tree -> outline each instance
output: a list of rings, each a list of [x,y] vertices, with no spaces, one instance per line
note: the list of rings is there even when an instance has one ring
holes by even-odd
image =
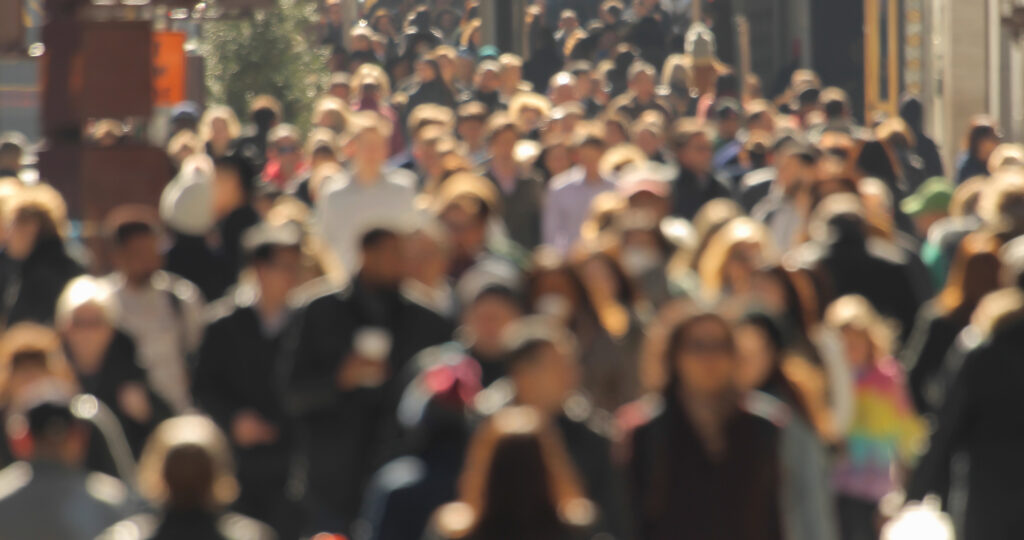
[[[247,113],[249,99],[258,94],[270,94],[281,101],[286,119],[304,129],[308,128],[313,100],[326,88],[329,75],[327,68],[328,52],[316,42],[314,29],[319,18],[316,0],[279,0],[273,9],[255,11],[251,16],[240,19],[216,20],[205,23],[200,51],[206,60],[206,86],[212,102],[228,104],[243,119]]]

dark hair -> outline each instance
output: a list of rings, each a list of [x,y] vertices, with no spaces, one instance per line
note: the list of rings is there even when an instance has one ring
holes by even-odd
[[[979,147],[982,142],[987,139],[994,138],[999,139],[1000,135],[993,120],[986,116],[978,116],[971,119],[970,125],[967,136],[967,149],[970,157],[975,157]]]
[[[111,210],[107,215],[104,228],[105,236],[110,244],[115,247],[122,247],[131,240],[141,236],[159,236],[161,229],[158,218],[151,208],[140,205],[124,205]]]
[[[781,398],[796,409],[799,414],[807,421],[811,420],[809,409],[791,381],[787,378],[782,370],[782,364],[786,347],[784,333],[778,321],[766,314],[757,312],[751,312],[742,317],[737,326],[751,326],[757,328],[767,337],[772,350],[770,351],[772,364],[770,372],[766,380],[761,383],[759,389],[767,393]]]
[[[504,361],[506,369],[510,372],[522,365],[533,362],[541,351],[548,347],[557,347],[561,345],[574,346],[573,336],[558,323],[545,316],[530,316],[514,323],[506,332],[504,339]]]
[[[218,157],[214,159],[214,164],[216,169],[225,169],[236,174],[241,188],[246,195],[251,195],[255,188],[255,179],[256,175],[250,162],[242,156],[235,154]]]
[[[399,236],[395,231],[385,228],[377,227],[366,232],[361,238],[361,247],[362,251],[372,250],[379,247],[385,243],[391,241],[397,241]]]
[[[473,297],[472,305],[489,300],[496,300],[507,304],[514,307],[521,312],[524,308],[520,295],[508,286],[500,284],[492,284],[487,286]]]
[[[678,403],[675,399],[678,394],[681,380],[679,371],[676,366],[676,359],[685,348],[693,327],[700,323],[710,321],[727,330],[730,349],[736,350],[731,325],[720,315],[713,312],[698,312],[679,322],[671,332],[665,354],[666,370],[668,374],[668,384],[665,389],[666,395],[670,397],[669,403]]]
[[[209,498],[215,478],[215,465],[213,459],[203,447],[197,444],[188,443],[173,447],[167,453],[163,468],[163,476],[169,492],[169,504],[172,508],[185,510],[203,507]]]

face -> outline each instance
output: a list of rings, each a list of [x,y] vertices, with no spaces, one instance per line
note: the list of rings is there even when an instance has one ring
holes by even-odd
[[[407,238],[404,243],[404,253],[406,273],[407,277],[431,286],[436,285],[444,279],[448,271],[448,261],[442,249],[434,239],[425,234],[417,233]]]
[[[736,374],[738,387],[744,390],[753,390],[762,386],[768,378],[772,368],[772,356],[773,346],[767,335],[760,327],[750,324],[745,324],[736,328],[735,335],[738,362]]]
[[[756,300],[760,307],[775,315],[782,315],[787,309],[787,294],[784,286],[775,275],[767,273],[758,273],[754,276],[753,283],[753,293]]]
[[[518,140],[518,136],[514,131],[506,129],[500,133],[496,134],[491,140],[490,148],[493,155],[508,159],[512,157],[515,144]]]
[[[95,373],[113,336],[113,330],[108,321],[102,307],[96,304],[84,304],[73,312],[68,326],[63,329],[63,336],[66,343],[71,352],[71,356],[80,371],[86,373]]]
[[[40,228],[38,220],[26,217],[18,217],[11,222],[7,229],[6,246],[7,254],[14,259],[19,261],[27,259],[32,252],[36,243]]]
[[[604,152],[604,147],[596,144],[586,144],[576,149],[576,161],[581,165],[589,169],[596,169],[599,162]]]
[[[366,130],[354,138],[348,146],[348,159],[355,164],[355,168],[374,171],[382,168],[388,157],[388,141],[382,134],[375,130]]]
[[[662,143],[661,138],[655,133],[648,129],[644,129],[637,134],[634,142],[649,156],[653,156],[660,150]]]
[[[283,166],[290,168],[295,166],[301,157],[301,148],[298,141],[290,137],[283,137],[275,142],[273,149],[275,154]]]
[[[873,348],[866,332],[847,326],[842,329],[842,334],[847,360],[852,367],[859,368],[865,367],[871,363],[873,354]]]
[[[763,258],[759,244],[749,242],[745,242],[736,245],[730,252],[724,268],[725,279],[734,294],[746,294],[750,292],[752,285],[752,276],[761,263]]]
[[[229,167],[217,167],[215,173],[213,185],[213,207],[214,215],[219,219],[224,217],[243,204],[245,197],[244,191],[240,185],[241,181],[236,171]]]
[[[500,82],[497,73],[493,71],[488,70],[481,73],[477,78],[477,88],[482,92],[489,93],[497,90]]]
[[[268,261],[257,266],[257,275],[260,285],[261,294],[274,299],[284,299],[299,283],[302,267],[302,259],[300,250],[293,248],[280,248],[275,250],[274,256]]]
[[[678,152],[678,159],[681,165],[698,174],[706,174],[710,172],[712,167],[713,149],[711,142],[705,134],[697,134],[682,148]]]
[[[536,354],[535,358],[518,366],[512,376],[521,402],[551,412],[558,411],[564,402],[578,385],[579,373],[578,362],[570,350],[564,347],[544,346]]]
[[[147,281],[153,273],[162,268],[164,262],[159,248],[158,237],[154,234],[138,234],[128,239],[116,252],[115,260],[118,268],[131,283],[141,283]]]
[[[645,72],[641,72],[636,74],[630,84],[630,88],[641,101],[648,101],[653,98],[655,89],[654,81],[650,74]]]
[[[592,297],[601,296],[608,298],[617,298],[620,293],[618,280],[614,271],[608,261],[600,257],[592,257],[584,263],[581,269],[580,276],[585,288]]]
[[[483,297],[468,308],[463,317],[463,324],[472,337],[475,349],[485,354],[498,354],[502,349],[502,335],[507,327],[521,316],[520,310],[508,301],[497,297]]]
[[[389,238],[381,241],[377,245],[363,251],[363,262],[361,274],[367,281],[379,286],[396,287],[404,277],[401,241],[397,238]]]
[[[551,99],[554,104],[558,105],[575,100],[576,96],[575,87],[571,84],[567,83],[565,84],[561,84],[555,87],[551,91]]]
[[[564,146],[557,146],[547,149],[544,155],[544,161],[546,169],[553,175],[563,172],[572,166],[572,162],[569,150]]]
[[[778,172],[776,180],[786,193],[791,193],[808,183],[814,176],[814,169],[797,156],[790,155],[782,157],[778,165]]]
[[[484,247],[486,233],[486,225],[479,218],[460,208],[456,207],[448,209],[440,218],[448,229],[457,251],[462,257],[473,257]]]
[[[503,67],[500,74],[501,82],[502,86],[508,88],[513,88],[518,85],[522,78],[522,71],[521,67],[508,65]]]
[[[230,140],[230,136],[227,121],[222,118],[215,118],[211,123],[212,136],[214,140],[224,141]]]
[[[994,150],[1000,143],[1000,139],[995,137],[990,137],[982,140],[977,146],[977,158],[983,162],[987,162]]]
[[[684,342],[675,359],[675,366],[684,385],[684,391],[706,396],[720,394],[734,386],[736,371],[736,360],[729,329],[713,319],[706,319],[692,323],[684,338]]]
[[[483,122],[475,118],[467,119],[460,122],[457,127],[457,132],[460,138],[470,144],[475,145],[479,143],[483,135]]]

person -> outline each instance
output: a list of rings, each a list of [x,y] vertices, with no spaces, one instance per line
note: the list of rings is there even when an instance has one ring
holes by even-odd
[[[99,540],[167,540],[187,538],[198,540],[273,540],[277,538],[272,529],[262,522],[225,510],[238,494],[238,485],[234,475],[231,451],[226,437],[209,418],[197,415],[185,415],[166,420],[157,427],[147,444],[140,459],[137,473],[139,492],[159,510],[159,514],[140,513],[114,525],[98,536]]]
[[[491,115],[488,121],[486,138],[491,156],[484,176],[494,183],[500,194],[504,221],[510,238],[524,248],[531,250],[541,243],[541,214],[544,207],[544,187],[539,179],[531,175],[524,175],[522,169],[516,161],[514,155],[515,144],[519,139],[518,129],[512,119],[504,113],[496,113]]]
[[[449,276],[452,248],[450,240],[442,223],[435,219],[425,216],[422,223],[405,238],[403,250],[403,262],[406,274],[401,286],[402,294],[448,319],[456,319],[460,307],[457,293]]]
[[[252,125],[250,131],[238,140],[236,152],[249,160],[254,170],[263,171],[267,160],[267,153],[268,137],[270,130],[282,120],[283,116],[282,106],[277,99],[269,95],[261,94],[253,97],[249,103],[249,112]]]
[[[824,442],[814,425],[814,420],[807,404],[809,400],[804,387],[786,371],[787,358],[783,330],[772,317],[759,312],[750,312],[743,316],[736,325],[735,334],[739,364],[736,381],[743,392],[762,392],[762,395],[752,394],[755,399],[763,399],[766,394],[782,403],[775,409],[787,412],[776,419],[780,424],[780,472],[782,481],[781,508],[786,538],[794,540],[803,539],[838,539],[838,526],[835,514],[835,503],[828,480],[829,456]],[[779,405],[769,400],[768,405]]]
[[[386,171],[384,165],[387,158],[386,142],[390,136],[390,124],[374,112],[359,112],[350,115],[344,150],[349,159],[349,170],[339,178],[330,179],[321,191],[316,208],[316,223],[320,234],[344,268],[351,276],[358,268],[358,238],[373,226],[385,221],[398,219],[410,213],[413,207],[414,190],[409,178],[396,170]]]
[[[845,540],[865,540],[877,538],[875,519],[878,503],[884,496],[898,487],[892,479],[892,468],[906,467],[915,457],[925,436],[925,426],[915,412],[907,390],[902,369],[891,355],[894,333],[866,298],[856,295],[844,295],[829,305],[825,313],[825,324],[842,333],[848,365],[855,376],[856,415],[841,452],[835,463],[832,478],[837,498],[841,536]]]
[[[285,123],[281,123],[274,126],[267,134],[267,160],[261,175],[263,181],[273,183],[282,190],[308,169],[308,165],[305,161],[301,151],[303,142],[302,136],[295,126]]]
[[[197,133],[205,145],[206,152],[213,160],[227,155],[233,151],[233,142],[241,135],[241,126],[233,110],[225,105],[214,105],[207,108],[200,120]]]
[[[542,217],[543,227],[543,242],[554,247],[563,253],[567,253],[579,237],[581,228],[589,212],[591,202],[598,194],[615,189],[615,184],[608,179],[601,177],[599,169],[600,160],[606,148],[603,136],[596,125],[588,125],[578,130],[573,147],[575,166],[550,180],[548,196]]]
[[[608,109],[615,114],[623,114],[631,121],[635,121],[644,113],[648,111],[655,111],[661,114],[663,120],[671,117],[666,107],[656,100],[655,88],[657,72],[653,65],[638,59],[630,65],[626,75],[628,83],[629,92],[625,93],[608,104]]]
[[[934,141],[924,133],[924,127],[925,112],[922,101],[916,96],[907,94],[902,98],[900,105],[900,116],[912,130],[916,144],[915,153],[923,160],[926,177],[944,176],[944,170],[938,147]]]
[[[777,143],[774,153],[776,166],[774,177],[762,183],[764,193],[759,197],[757,187],[744,185],[742,199],[745,204],[749,204],[751,216],[769,227],[776,244],[781,249],[785,251],[797,244],[806,226],[805,204],[803,198],[812,183],[819,158],[817,150],[791,140],[787,143]]]
[[[291,425],[279,397],[278,362],[283,330],[293,309],[288,304],[290,292],[297,286],[301,263],[301,230],[297,225],[289,223],[276,226],[264,223],[247,230],[244,239],[250,276],[234,293],[209,307],[206,330],[196,356],[192,388],[198,406],[208,413],[229,438],[237,460],[240,495],[234,506],[235,510],[272,524],[283,537],[290,524],[285,489],[291,454]]]
[[[472,431],[468,416],[474,400],[480,390],[480,368],[471,358],[455,355],[431,366],[417,376],[404,391],[398,409],[398,420],[406,434],[405,453],[382,466],[369,484],[358,528],[360,538],[368,540],[399,540],[420,538],[426,529],[431,516],[438,508],[457,497],[456,486]]]
[[[120,423],[134,456],[140,455],[146,439],[159,422],[171,416],[171,409],[150,387],[145,370],[138,364],[136,344],[127,334],[115,326],[118,317],[112,290],[106,281],[92,276],[80,276],[70,281],[58,300],[54,326],[60,337],[64,353],[83,391],[93,395],[112,409]],[[106,470],[113,470],[112,465],[103,460]],[[90,453],[90,462],[96,463],[95,453]]]
[[[134,340],[138,348],[138,362],[146,370],[149,383],[159,396],[169,404],[175,413],[182,413],[191,406],[187,367],[187,359],[199,345],[202,336],[204,299],[196,286],[183,278],[161,269],[164,260],[159,251],[160,234],[157,222],[147,207],[123,206],[114,209],[107,216],[105,229],[115,271],[107,277],[114,292],[115,305],[118,314],[117,325]]]
[[[253,193],[256,189],[254,174],[247,161],[237,156],[220,157],[214,162],[215,170],[212,183],[212,206],[219,242],[214,252],[220,260],[219,266],[226,272],[229,285],[235,284],[244,264],[242,241],[245,230],[259,222],[260,218],[253,206]],[[222,292],[214,296],[207,296],[211,300],[221,297]]]
[[[671,135],[671,144],[680,169],[679,174],[673,185],[673,215],[692,220],[698,211],[707,201],[720,197],[731,198],[731,192],[727,183],[713,175],[712,167],[713,151],[710,133],[694,119],[685,118],[678,121],[673,125]]]
[[[0,538],[15,540],[43,539],[92,540],[107,528],[130,514],[132,506],[128,488],[119,480],[98,472],[88,472],[82,465],[89,446],[89,425],[76,418],[71,409],[70,397],[44,383],[37,383],[37,396],[30,398],[15,415],[16,422],[7,425],[18,425],[30,435],[33,443],[25,458],[0,470],[0,518],[3,524]]]
[[[927,451],[920,460],[907,485],[907,498],[912,501],[922,500],[930,493],[937,494],[948,509],[955,476],[953,472],[954,455],[961,454],[969,466],[962,484],[967,501],[962,511],[963,537],[1005,540],[1016,537],[1020,529],[1020,513],[1014,501],[1021,500],[1024,474],[1017,459],[1024,440],[1024,429],[1017,415],[1012,414],[1022,397],[1019,352],[1021,345],[1024,302],[1021,295],[1022,257],[1021,242],[1015,241],[1003,249],[1000,254],[1007,270],[1000,284],[1008,286],[985,297],[972,320],[972,332],[965,332],[967,351],[939,414]]]
[[[714,313],[695,313],[672,326],[663,360],[668,379],[662,394],[636,403],[620,413],[628,433],[628,473],[635,534],[644,539],[758,540],[781,539],[780,486],[777,428],[768,420],[747,410],[736,385],[737,360],[734,336],[730,324]]]
[[[917,238],[926,239],[933,224],[947,217],[949,205],[954,191],[953,187],[945,178],[933,177],[921,184],[914,193],[903,199],[900,203],[899,210],[913,221],[915,231]]]
[[[558,322],[549,317],[533,315],[515,322],[507,328],[504,337],[504,358],[508,375],[487,387],[475,400],[477,413],[488,417],[509,405],[530,406],[550,420],[564,441],[573,464],[580,473],[586,495],[595,503],[598,515],[593,526],[594,531],[624,537],[627,527],[623,507],[623,481],[620,469],[613,464],[611,443],[612,421],[610,415],[595,409],[579,386],[583,370],[575,337]]]
[[[364,234],[361,241],[362,263],[347,288],[315,298],[297,312],[283,341],[282,352],[286,409],[295,417],[306,445],[299,450],[305,465],[298,480],[307,485],[306,502],[310,529],[348,532],[359,511],[366,481],[389,447],[396,389],[392,381],[414,355],[427,347],[450,340],[450,323],[432,311],[408,300],[398,290],[402,277],[400,236],[392,230],[375,228]]]
[[[428,540],[498,540],[526,538],[541,540],[568,540],[584,537],[594,517],[594,504],[585,498],[576,473],[562,443],[542,414],[528,407],[513,407],[498,412],[484,423],[473,436],[458,487],[458,501],[441,507],[435,514],[424,538]]]
[[[68,281],[84,272],[83,266],[69,255],[64,238],[67,228],[65,203],[60,194],[47,183],[19,189],[10,197],[4,210],[7,223],[4,253],[7,259],[0,277],[2,296],[0,303],[0,326],[6,328],[23,321],[30,321],[48,324],[52,322],[57,299]]]
[[[917,411],[921,414],[937,414],[941,408],[952,374],[947,371],[946,359],[952,348],[959,333],[969,324],[971,316],[984,296],[996,290],[999,282],[1000,262],[998,252],[1000,245],[996,238],[978,231],[967,236],[961,242],[953,261],[952,267],[944,287],[936,297],[922,306],[915,325],[901,353],[902,364],[908,373],[908,384]]]
[[[965,152],[958,157],[956,168],[956,183],[959,184],[977,175],[988,176],[989,172],[987,166],[988,160],[994,150],[1000,143],[1002,137],[992,119],[986,116],[972,117],[965,139]]]
[[[22,159],[25,151],[28,146],[28,142],[24,135],[19,132],[4,132],[0,137],[0,178],[9,177],[13,177],[17,178],[22,167]]]

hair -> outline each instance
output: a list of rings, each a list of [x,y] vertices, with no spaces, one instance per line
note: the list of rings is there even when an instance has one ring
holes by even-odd
[[[439,509],[435,517],[435,524],[447,538],[463,538],[560,540],[569,536],[573,528],[592,524],[595,516],[593,504],[584,497],[582,487],[574,466],[560,437],[537,410],[525,407],[512,407],[498,411],[481,425],[473,436],[458,485],[459,501]]]
[[[761,385],[760,389],[769,389],[773,387],[782,394],[782,396],[794,405],[797,413],[810,423],[813,423],[810,409],[796,384],[788,378],[781,367],[785,359],[787,346],[783,331],[778,321],[766,314],[757,312],[749,312],[738,321],[737,326],[750,326],[758,329],[767,337],[771,348],[772,366],[767,378]]]
[[[710,131],[706,126],[702,125],[698,119],[690,117],[685,118],[681,118],[672,125],[670,140],[673,149],[677,151],[684,149],[696,136],[703,135],[710,138]]]
[[[343,146],[355,141],[361,134],[371,131],[375,131],[382,137],[386,139],[392,136],[392,128],[391,124],[385,117],[374,111],[360,111],[349,114],[346,129],[341,138]]]
[[[350,82],[350,88],[357,90],[367,82],[378,85],[380,93],[381,100],[386,100],[391,94],[391,89],[390,80],[385,71],[379,65],[371,63],[364,63],[352,74]]]
[[[804,341],[809,341],[809,337],[820,321],[818,296],[813,280],[806,271],[778,264],[771,264],[758,270],[759,274],[777,279],[781,283],[785,293],[786,313],[789,322]]]
[[[996,229],[1001,233],[1019,233],[1024,227],[1024,174],[1016,172],[1004,172],[991,178],[982,192],[978,202],[978,213],[991,228]]]
[[[315,103],[313,108],[312,119],[313,124],[319,126],[326,127],[339,134],[345,131],[347,123],[347,107],[342,100],[332,95],[323,95],[318,98]],[[326,122],[327,126],[323,126]]]
[[[455,117],[454,113],[450,108],[431,103],[426,103],[417,106],[410,112],[407,121],[407,126],[410,137],[416,139],[420,131],[430,125],[439,125],[447,131],[453,131],[455,124]]]
[[[250,115],[255,119],[257,113],[261,111],[266,111],[273,115],[273,120],[280,120],[283,116],[282,107],[280,101],[274,97],[266,94],[261,94],[253,97],[250,102],[249,107]]]
[[[883,317],[865,297],[853,293],[839,297],[827,307],[824,318],[827,325],[838,330],[849,328],[866,334],[872,346],[873,361],[879,359],[892,353],[896,345],[896,337],[898,333],[898,323]]]
[[[114,292],[106,280],[88,275],[84,275],[75,278],[68,282],[57,300],[54,327],[59,330],[69,328],[74,314],[79,308],[88,305],[98,306],[102,311],[107,323],[113,326],[118,317],[118,305],[114,297]]]
[[[505,330],[502,337],[504,356],[504,363],[507,371],[512,372],[518,367],[536,360],[537,354],[546,347],[564,347],[574,351],[576,344],[574,336],[557,322],[544,315],[531,315],[518,320]]]
[[[975,308],[984,296],[998,288],[1001,265],[999,255],[1000,243],[996,237],[978,232],[968,235],[961,241],[952,260],[950,269],[944,288],[938,293],[936,300],[939,310],[947,316],[966,324]]]
[[[398,233],[390,229],[378,227],[371,229],[361,236],[360,243],[361,248],[363,252],[375,249],[387,242],[393,241],[397,241],[399,237]]]
[[[23,219],[33,219],[39,223],[39,233],[36,241],[37,245],[40,241],[62,238],[67,234],[69,226],[67,215],[67,206],[61,194],[49,184],[40,183],[34,185],[24,186],[11,193],[5,205],[3,212],[8,219],[18,220]]]
[[[657,71],[655,67],[646,61],[636,60],[629,67],[627,71],[627,80],[631,82],[640,74],[645,74],[651,77],[652,81],[657,82]]]
[[[75,374],[63,353],[59,336],[53,329],[36,323],[28,322],[20,322],[6,329],[0,339],[0,409],[9,407],[11,398],[10,378],[15,369],[27,363],[32,363],[40,366],[69,393],[77,392],[78,384]]]
[[[486,131],[485,140],[490,144],[495,137],[507,131],[511,131],[518,136],[518,127],[510,115],[503,112],[496,112],[489,117],[486,124]]]
[[[676,360],[686,347],[690,332],[698,323],[707,322],[712,322],[726,330],[728,337],[728,346],[734,353],[735,343],[731,325],[720,315],[714,312],[698,311],[687,316],[676,323],[669,334],[667,344],[665,348],[663,360],[665,367],[665,371],[668,375],[664,391],[670,398],[674,398],[680,390],[681,383],[685,384],[676,365]],[[669,403],[678,403],[676,399],[668,399]]]
[[[916,135],[904,119],[897,117],[890,117],[877,126],[875,130],[876,137],[891,149],[906,149],[915,148],[917,144]]]
[[[691,265],[695,270],[703,254],[706,250],[713,236],[730,221],[744,215],[742,207],[732,199],[724,198],[715,198],[702,205],[692,221],[699,242],[692,256]]]
[[[959,217],[976,214],[981,193],[988,184],[988,177],[982,176],[976,176],[966,180],[954,189],[949,205],[948,211],[950,216]]]
[[[768,231],[764,225],[759,222],[747,217],[738,217],[731,220],[710,238],[706,248],[697,263],[697,268],[704,291],[714,298],[721,294],[725,285],[723,272],[726,264],[737,247],[742,244],[752,243],[758,245],[764,257],[768,259],[773,259],[775,254],[775,248]]]
[[[218,510],[227,507],[237,498],[239,487],[234,475],[234,466],[231,448],[226,437],[210,418],[197,415],[183,415],[166,420],[157,426],[148,440],[140,457],[137,471],[139,492],[150,501],[166,508]]]
[[[978,115],[971,118],[965,138],[964,145],[970,157],[975,157],[982,142],[987,139],[994,138],[998,139],[1001,138],[995,121],[990,117],[986,115]]]
[[[199,137],[204,141],[210,141],[213,133],[213,124],[215,120],[223,120],[227,125],[228,132],[231,139],[235,139],[239,137],[241,133],[241,126],[235,112],[229,107],[225,105],[215,105],[206,109],[201,118],[199,123],[198,130]]]
[[[544,95],[533,92],[519,92],[510,99],[508,107],[508,114],[513,118],[519,119],[525,109],[532,109],[537,110],[542,118],[546,118],[550,116],[552,105],[549,99]]]
[[[104,236],[113,247],[120,248],[136,237],[145,235],[158,236],[162,233],[158,216],[154,209],[144,205],[129,204],[116,207],[108,213],[104,220]]]

